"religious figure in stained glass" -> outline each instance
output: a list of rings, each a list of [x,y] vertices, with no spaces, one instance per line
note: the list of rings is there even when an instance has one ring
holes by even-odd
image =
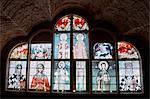
[[[94,58],[95,59],[112,59],[113,58],[112,53],[113,55],[113,50],[112,52],[113,48],[112,45],[109,43],[96,43],[93,48]]]
[[[25,88],[25,84],[26,78],[25,80],[25,75],[22,74],[22,67],[23,69],[22,64],[17,64],[15,68],[15,72],[9,77],[8,82],[8,88],[20,89],[24,89]]]
[[[58,64],[58,67],[54,73],[54,78],[55,76],[54,83],[54,88],[55,90],[59,90],[63,91],[67,89],[67,84],[69,80],[69,74],[65,66],[65,62],[64,61],[60,61]]]
[[[75,45],[74,46],[73,50],[74,54],[74,58],[77,59],[87,59],[88,57],[86,50],[86,48],[84,40],[84,35],[82,34],[77,34],[76,39],[77,40]]]
[[[67,34],[61,34],[60,37],[60,42],[58,44],[58,59],[69,59],[70,57],[70,50],[69,45],[67,41]]]
[[[100,91],[109,91],[110,89],[110,76],[107,70],[109,65],[108,64],[106,61],[102,61],[100,62],[99,62],[98,66],[100,70],[98,73],[97,78],[97,90]]]
[[[44,65],[42,64],[38,64],[36,68],[37,69],[37,73],[33,76],[31,85],[31,89],[36,89],[38,91],[49,91],[50,89],[50,85],[48,79],[48,77],[43,73],[44,69]]]
[[[140,91],[141,89],[140,81],[139,77],[140,79],[139,75],[140,76],[138,68],[132,68],[134,67],[133,64],[134,63],[135,65],[135,62],[131,63],[133,62],[121,62],[123,63],[119,63],[121,64],[119,65],[124,64],[124,66],[125,68],[121,70],[121,68],[119,72],[121,73],[119,74],[123,76],[120,77],[120,91]],[[123,73],[124,72],[124,74],[120,74]]]
[[[80,90],[78,91],[82,90],[86,90],[86,62],[84,61],[77,61],[76,64],[76,90]]]

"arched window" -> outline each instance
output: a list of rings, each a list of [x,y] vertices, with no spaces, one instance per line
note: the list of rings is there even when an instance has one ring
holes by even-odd
[[[86,20],[79,16],[78,15],[70,14],[71,15],[67,15],[61,18],[56,22],[55,29],[53,44],[54,44],[53,52],[54,58],[54,62],[53,81],[53,91],[66,91],[70,90],[77,91],[86,91],[86,68],[88,63],[89,55],[89,43],[88,31],[89,29],[88,24],[86,21]],[[69,85],[72,84],[71,86]]]
[[[68,14],[58,19],[52,29],[51,33],[46,31],[41,31],[37,34],[33,35],[29,38],[28,42],[23,42],[16,45],[10,52],[7,63],[6,88],[7,91],[41,92],[52,93],[80,93],[80,94],[84,93],[88,94],[88,93],[92,92],[92,94],[104,94],[116,93],[118,94],[126,92],[128,93],[135,92],[143,92],[142,60],[138,51],[135,46],[130,43],[123,41],[117,41],[106,31],[102,29],[98,30],[90,31],[89,25],[87,20],[80,16],[75,14]]]
[[[110,43],[96,43],[93,48],[93,56],[94,60],[92,62],[92,91],[101,92],[115,92],[117,91],[116,80],[117,80],[116,73],[116,66],[114,54],[114,46]]]
[[[51,90],[51,78],[52,56],[52,46],[51,33],[43,31],[42,31],[36,35],[33,36],[29,42],[30,48],[28,58],[29,56],[28,65],[28,75],[27,89],[28,91],[41,92],[45,92],[49,93]]]
[[[135,91],[140,91],[138,92],[142,91],[143,87],[142,89],[142,74],[141,59],[138,51],[132,44],[125,42],[118,42],[118,51],[119,73],[119,89],[121,92],[126,91],[126,92]]]
[[[28,45],[27,43],[21,43],[19,44],[18,44],[13,48],[12,49],[9,56],[8,63],[8,70],[7,74],[8,72],[7,76],[8,74],[8,79],[6,79],[6,85],[8,89],[13,90],[25,90],[26,86],[27,77],[26,76],[27,61]]]

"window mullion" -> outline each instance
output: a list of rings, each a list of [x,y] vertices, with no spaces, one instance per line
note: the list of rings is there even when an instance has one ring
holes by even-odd
[[[71,22],[70,26],[71,24],[70,29],[71,27],[70,32],[70,90],[71,92],[75,89],[73,89],[74,85],[74,74],[72,73],[74,73],[73,69],[74,71],[73,66],[73,15],[71,15],[71,20],[70,18]]]

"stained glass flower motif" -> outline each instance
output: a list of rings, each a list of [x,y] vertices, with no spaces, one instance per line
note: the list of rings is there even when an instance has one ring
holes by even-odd
[[[73,18],[73,30],[89,30],[88,24],[87,24],[86,20],[81,17],[77,16],[78,15],[74,15]]]
[[[65,16],[61,18],[57,21],[57,22],[55,26],[55,30],[60,31],[70,31],[70,25],[71,23],[70,16]]]
[[[28,44],[22,44],[20,45],[13,49],[13,50],[10,56],[10,59],[27,59],[28,48]]]
[[[138,52],[135,47],[128,43],[124,42],[118,42],[118,55],[119,59],[124,59],[122,58],[131,59],[138,59],[139,57],[138,56]]]

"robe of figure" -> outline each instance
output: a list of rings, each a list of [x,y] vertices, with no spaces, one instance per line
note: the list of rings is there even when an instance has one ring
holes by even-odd
[[[16,73],[15,73],[11,76],[10,77],[8,81],[8,88],[20,89],[24,89],[25,87],[25,76],[23,75],[19,75]]]
[[[58,59],[69,59],[70,58],[70,54],[68,42],[66,41],[60,41],[60,43],[58,45]]]
[[[77,41],[76,45],[74,47],[74,58],[79,59],[83,59],[81,58],[86,59],[87,59],[87,56],[85,44],[83,41]]]
[[[49,81],[48,80],[47,76],[43,74],[41,75],[35,74],[32,80],[31,87],[31,89],[35,89],[41,91],[49,91],[50,89]]]
[[[110,77],[108,72],[106,71],[101,71],[98,73],[97,80],[98,86],[97,87],[98,89],[96,90],[101,91],[109,91],[110,89]]]
[[[66,84],[69,79],[69,75],[67,70],[62,68],[58,68],[54,74],[55,78],[55,82],[54,87],[55,90],[62,90],[62,91],[66,89],[67,85],[66,87]]]

